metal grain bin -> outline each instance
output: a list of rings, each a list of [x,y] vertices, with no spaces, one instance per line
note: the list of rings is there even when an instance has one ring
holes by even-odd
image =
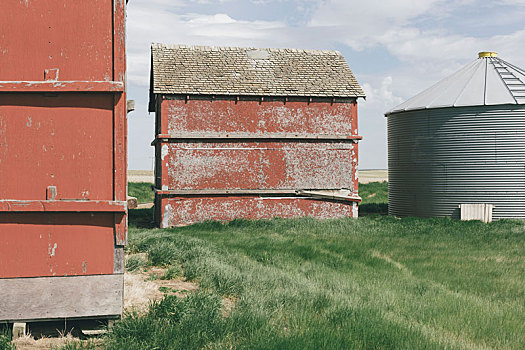
[[[0,148],[0,322],[5,323],[90,318],[106,319],[118,317],[122,314],[124,261],[123,256],[127,233],[126,187],[125,2],[121,0],[60,1],[35,1],[3,0],[0,15]]]
[[[356,217],[358,200],[357,175],[358,149],[357,100],[363,93],[344,59],[340,53],[332,51],[171,46],[156,44],[152,48],[152,66],[150,110],[156,112],[156,138],[153,144],[156,150],[156,197],[155,202],[156,222],[161,227],[189,224],[206,220],[231,220],[237,218],[260,219],[264,218],[312,216],[318,218]]]
[[[525,71],[499,58],[492,52],[479,53],[479,58],[456,73],[387,113],[388,137],[389,196],[389,214],[401,216],[445,217],[460,218],[459,205],[467,203],[483,203],[495,205],[493,218],[525,218]]]

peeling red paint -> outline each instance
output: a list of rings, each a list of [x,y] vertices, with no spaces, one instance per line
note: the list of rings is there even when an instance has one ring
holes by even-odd
[[[357,114],[356,103],[345,103],[315,102],[311,104],[300,101],[267,101],[263,103],[254,100],[240,101],[236,103],[229,100],[188,100],[190,101],[168,99],[162,101],[162,109],[163,115],[167,116],[167,130],[162,131],[167,134],[198,132],[202,133],[219,132],[247,132],[256,134],[277,132],[284,133],[336,134],[357,135]]]
[[[347,203],[306,198],[281,197],[240,196],[218,197],[179,197],[163,198],[159,196],[156,201],[156,205],[160,210],[162,219],[159,224],[161,228],[197,223],[208,220],[229,221],[235,219],[268,219],[276,217],[285,218],[294,218],[306,216],[322,219],[327,219],[347,217],[353,217],[356,213],[357,203],[353,202]]]
[[[335,142],[242,142],[216,142],[172,143],[159,145],[168,176],[168,189],[337,189],[341,188],[353,189],[352,174],[356,165],[349,153],[354,149],[355,143]]]
[[[121,82],[97,81],[60,81],[60,82],[49,80],[51,81],[27,81],[5,82],[0,81],[0,92],[49,92],[51,93],[58,92],[124,92],[124,84]]]
[[[159,191],[156,196],[156,222],[162,227],[187,224],[206,220],[231,220],[237,218],[259,218],[309,216],[323,219],[357,215],[358,160],[357,107],[355,100],[334,103],[331,99],[312,100],[305,98],[286,99],[272,98],[267,99],[200,96],[189,99],[183,96],[165,96],[157,95],[156,126],[157,137],[154,143],[157,157],[156,168],[156,187]],[[302,190],[336,190],[349,189],[349,197],[337,201],[318,198],[306,198],[297,194]],[[253,191],[264,191],[266,197],[255,196]],[[290,190],[285,197],[277,197],[284,190]],[[186,196],[175,197],[181,194],[184,189],[189,191]],[[236,190],[234,195],[219,191]]]

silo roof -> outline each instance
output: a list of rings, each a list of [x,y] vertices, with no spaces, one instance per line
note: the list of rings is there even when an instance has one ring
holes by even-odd
[[[472,62],[452,75],[440,81],[431,87],[387,112],[386,115],[403,111],[453,107],[517,104],[525,104],[525,70],[515,66],[497,57],[495,52],[480,52],[478,59]]]

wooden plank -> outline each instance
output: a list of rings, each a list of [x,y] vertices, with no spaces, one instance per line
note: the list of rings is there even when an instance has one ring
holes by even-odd
[[[279,133],[300,134],[319,134],[358,135],[351,120],[357,117],[355,113],[354,104],[310,103],[308,101],[283,103],[283,101],[238,101],[200,101],[168,100],[162,102],[162,118],[163,128],[157,134],[174,134],[191,132],[204,134],[215,133],[225,134],[243,132],[256,134]],[[163,126],[167,120],[167,128]]]
[[[47,320],[83,317],[112,317],[121,315],[123,299],[123,274],[113,275],[60,277],[0,279],[0,322],[5,322]]]
[[[124,88],[123,94],[114,96],[114,111],[113,119],[114,129],[113,144],[114,148],[113,169],[114,201],[127,201],[127,95]],[[126,2],[122,0],[113,0],[113,80],[126,84],[126,30],[125,26],[126,22]],[[115,215],[115,242],[118,246],[127,244],[127,213],[123,215]]]
[[[111,151],[113,134],[112,110],[113,106],[113,94],[103,93],[72,93],[49,94],[35,93],[28,94],[16,93],[0,93],[0,199],[19,200],[46,200],[46,187],[53,186],[57,187],[56,200],[113,200],[112,163],[113,155]]]
[[[268,219],[277,217],[284,218],[312,217],[319,219],[328,219],[348,217],[358,218],[357,203],[352,201],[337,201],[297,196],[293,197],[230,196],[202,196],[200,197],[187,197],[161,198],[157,197],[156,204],[158,212],[156,216],[157,224],[162,228],[191,224],[208,220],[227,221],[235,219],[247,219],[251,220]]]
[[[127,201],[94,201],[72,200],[46,201],[34,200],[0,200],[0,212],[126,212],[127,205]]]
[[[114,271],[112,271],[116,274],[120,274],[124,273],[125,267],[125,258],[124,247],[122,246],[116,246],[114,250]]]
[[[167,181],[163,181],[160,189],[167,190],[177,189],[186,190],[200,189],[205,190],[230,190],[234,189],[241,190],[247,189],[256,190],[317,189],[338,189],[345,188],[353,190],[354,173],[356,173],[356,163],[355,144],[346,142],[317,141],[313,142],[304,141],[298,142],[277,141],[269,142],[237,142],[229,140],[225,142],[195,142],[163,143],[160,151],[164,170],[168,175]]]
[[[229,189],[182,189],[178,190],[155,190],[156,193],[160,195],[225,195],[229,195],[233,194],[238,195],[247,194],[245,195],[263,194],[270,195],[274,194],[279,195],[287,194],[294,195],[298,194],[298,190],[294,189]]]
[[[115,213],[103,213],[83,212],[75,213],[23,212],[2,212],[0,216],[0,278],[12,278],[68,276],[108,275],[114,273],[114,249],[115,245],[114,222]]]
[[[13,326],[12,332],[12,336],[13,340],[23,337],[27,334],[27,327],[26,323],[14,323]]]
[[[0,83],[0,92],[78,92],[109,92],[122,93],[124,90],[124,85],[122,82],[104,81],[4,81]]]
[[[315,198],[319,198],[337,200],[344,200],[360,202],[362,199],[358,196],[348,190],[298,190],[298,194],[303,196],[307,196]]]
[[[349,141],[357,141],[362,139],[362,136],[347,134],[318,134],[296,133],[282,133],[278,132],[258,133],[241,132],[223,133],[212,133],[190,132],[180,132],[182,133],[163,134],[159,134],[152,143],[152,146],[159,142],[175,142],[178,140],[207,140],[230,139],[238,139],[242,140],[247,139],[255,139],[259,140],[263,139],[274,139],[283,140],[287,139],[308,140],[326,140]]]
[[[0,52],[0,81],[38,81],[43,80],[45,70],[58,68],[60,72],[60,78],[65,81],[105,81],[111,79],[112,42],[111,38],[112,28],[112,13],[111,0],[67,1],[39,1],[1,0],[0,20],[2,49]]]
[[[353,193],[349,190],[327,190],[323,189],[313,190],[291,189],[234,189],[230,190],[218,189],[199,189],[193,190],[187,189],[189,190],[155,190],[156,194],[161,195],[188,196],[202,196],[225,195],[291,195],[338,200],[361,201],[361,198]]]

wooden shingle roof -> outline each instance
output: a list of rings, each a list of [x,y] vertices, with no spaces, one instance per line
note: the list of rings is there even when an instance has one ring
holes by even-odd
[[[153,94],[239,95],[329,97],[350,98],[365,97],[364,93],[341,53],[336,51],[284,49],[266,49],[227,47],[213,47],[152,44],[152,85],[150,89]]]

